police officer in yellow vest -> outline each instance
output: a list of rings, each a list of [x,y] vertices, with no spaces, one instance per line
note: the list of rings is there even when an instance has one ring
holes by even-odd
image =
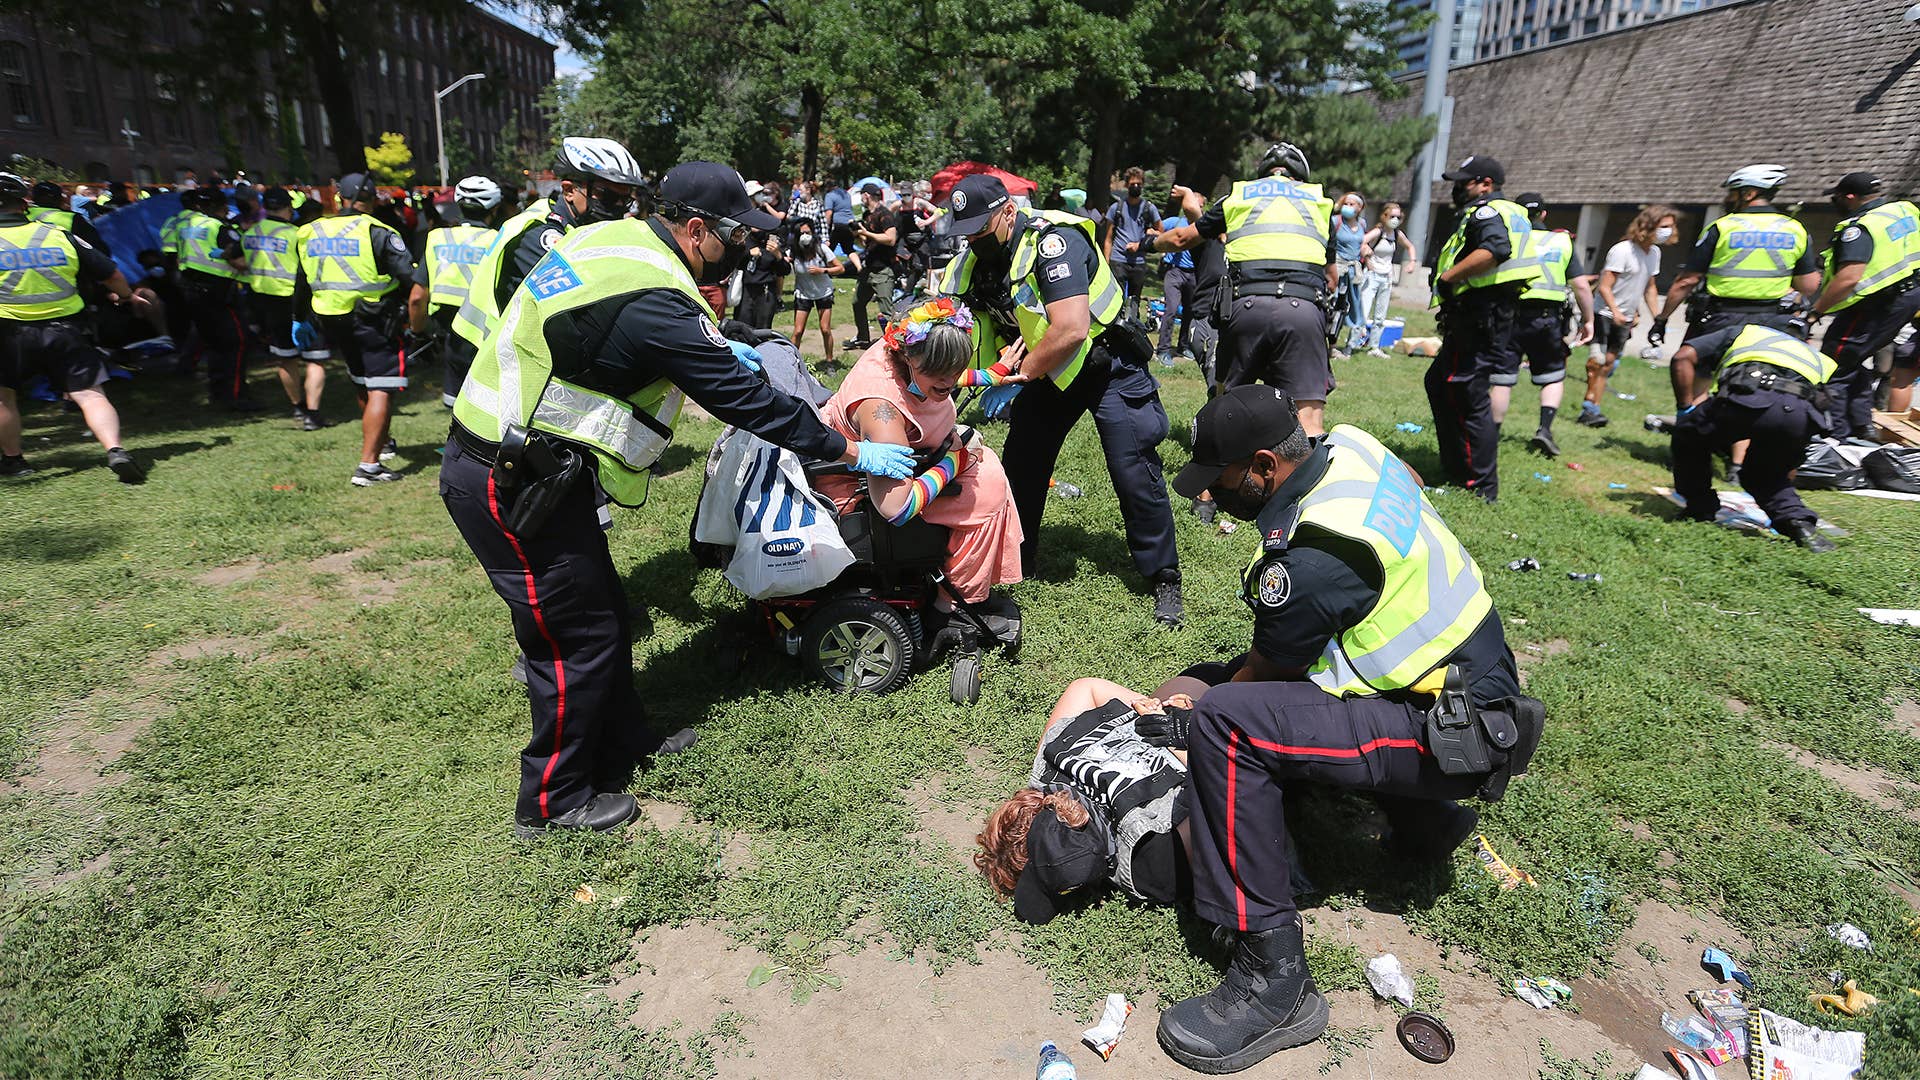
[[[1501,798],[1511,777],[1527,770],[1544,718],[1538,703],[1522,696],[1511,652],[1478,567],[1424,495],[1419,477],[1373,436],[1344,424],[1320,438],[1307,437],[1282,391],[1251,384],[1226,392],[1203,407],[1195,420],[1193,461],[1174,480],[1175,491],[1190,498],[1209,488],[1223,511],[1255,524],[1263,539],[1243,578],[1243,598],[1254,614],[1250,650],[1229,664],[1201,665],[1185,673],[1212,684],[1190,712],[1140,719],[1135,726],[1147,742],[1186,749],[1191,791],[1189,852],[1196,912],[1238,937],[1223,983],[1162,1012],[1159,1043],[1176,1062],[1204,1073],[1237,1073],[1283,1049],[1313,1041],[1328,1024],[1328,1006],[1305,967],[1301,922],[1292,890],[1283,801],[1289,783],[1303,782],[1368,791],[1388,814],[1390,853],[1412,861],[1442,860],[1474,831],[1478,815],[1457,800]]]
[[[1024,575],[1037,577],[1040,528],[1053,471],[1065,438],[1084,413],[1092,413],[1124,520],[1127,541],[1137,570],[1155,589],[1154,615],[1164,625],[1179,625],[1184,613],[1171,509],[1157,446],[1167,435],[1169,422],[1148,369],[1152,349],[1144,330],[1121,319],[1122,291],[1098,248],[1092,221],[1067,211],[1024,212],[995,176],[978,174],[961,179],[938,226],[949,236],[968,236],[968,247],[943,272],[941,291],[967,298],[977,315],[976,334],[985,362],[1002,341],[1009,343],[1001,361],[1013,369],[1012,382],[984,393],[989,418],[1007,411],[1011,424],[1002,458],[1025,537],[1021,552]]]
[[[1672,436],[1674,490],[1686,500],[1684,518],[1713,522],[1721,505],[1711,475],[1713,454],[1729,451],[1735,442],[1748,442],[1738,479],[1770,519],[1773,529],[1813,552],[1831,551],[1837,545],[1816,530],[1817,515],[1805,506],[1792,484],[1792,472],[1804,460],[1810,439],[1829,431],[1827,384],[1837,370],[1833,359],[1813,349],[1802,337],[1760,322],[1692,336],[1675,352],[1670,373],[1677,410]]]
[[[108,379],[101,352],[95,349],[81,315],[84,305],[80,293],[82,282],[100,282],[112,303],[133,303],[137,312],[144,307],[110,257],[52,223],[31,221],[27,215],[28,184],[17,174],[0,172],[0,478],[23,478],[34,472],[23,456],[17,394],[37,374],[57,392],[65,394],[81,412],[90,431],[107,451],[107,464],[124,483],[136,484],[145,479],[145,471],[121,445],[118,413],[100,388]]]
[[[775,219],[751,205],[739,174],[724,165],[691,161],[666,173],[652,218],[609,221],[571,231],[553,246],[517,291],[483,343],[458,397],[441,473],[441,490],[450,515],[512,614],[515,636],[525,655],[533,732],[522,754],[515,832],[529,838],[548,828],[609,830],[629,821],[637,807],[633,796],[612,792],[620,773],[646,754],[682,750],[694,733],[651,730],[633,687],[628,602],[596,516],[597,487],[621,505],[638,506],[646,499],[650,469],[670,441],[683,397],[690,397],[718,418],[810,458],[843,462],[862,472],[899,478],[910,476],[913,455],[903,446],[850,442],[820,422],[810,404],[781,394],[747,368],[753,350],[723,338],[697,284],[723,281],[741,261],[750,230],[776,228]]]
[[[1669,288],[1660,311],[1649,331],[1650,343],[1663,344],[1670,318],[1682,301],[1689,304],[1687,337],[1759,322],[1787,330],[1801,297],[1812,297],[1819,287],[1819,266],[1803,226],[1770,205],[1787,179],[1787,169],[1777,164],[1753,164],[1734,171],[1725,182],[1724,215],[1707,225]],[[1704,282],[1704,296],[1696,290]]]
[[[1835,360],[1839,370],[1829,387],[1835,405],[1831,417],[1834,436],[1873,446],[1871,411],[1877,374],[1876,354],[1891,343],[1920,310],[1920,210],[1912,201],[1886,199],[1882,180],[1868,171],[1846,174],[1826,192],[1842,219],[1835,227],[1824,261],[1824,284],[1812,307],[1815,318],[1832,312],[1820,349]]]
[[[1277,143],[1264,154],[1258,179],[1241,181],[1193,223],[1162,232],[1154,243],[1155,250],[1187,250],[1224,236],[1227,273],[1214,309],[1219,335],[1216,370],[1221,390],[1261,380],[1286,392],[1300,411],[1301,423],[1310,436],[1324,432],[1324,404],[1334,384],[1330,363],[1326,301],[1337,281],[1331,223],[1333,204],[1310,179],[1310,167],[1301,149],[1289,143]]]
[[[313,431],[326,426],[319,412],[325,377],[325,348],[302,350],[296,342],[295,323],[310,313],[310,293],[299,270],[299,228],[292,223],[292,199],[286,190],[274,186],[261,195],[262,218],[242,231],[241,241],[245,252],[252,315],[278,367],[279,379],[291,405],[294,419],[301,421],[304,430]]]
[[[428,233],[409,299],[409,321],[415,335],[427,334],[430,328],[445,365],[441,402],[451,409],[476,351],[474,344],[452,331],[455,317],[470,295],[477,269],[497,236],[489,221],[504,199],[500,186],[489,177],[476,175],[462,178],[455,187],[451,207],[455,219]]]
[[[569,137],[564,139],[552,170],[561,183],[558,200],[539,199],[501,225],[493,244],[473,274],[474,286],[453,320],[454,332],[477,347],[523,279],[570,227],[626,217],[646,182],[636,159],[619,143],[605,138]]]
[[[1495,425],[1504,423],[1523,356],[1527,360],[1532,383],[1540,388],[1540,421],[1530,446],[1551,458],[1560,454],[1551,430],[1563,397],[1566,363],[1571,350],[1567,340],[1567,305],[1571,298],[1578,312],[1576,346],[1592,341],[1594,331],[1593,280],[1565,230],[1547,230],[1544,197],[1537,193],[1525,193],[1514,201],[1530,215],[1530,230],[1520,260],[1538,266],[1542,275],[1518,298],[1510,341],[1489,379],[1490,406]]]
[[[1453,182],[1452,199],[1460,214],[1455,228],[1438,253],[1430,283],[1443,342],[1424,380],[1435,423],[1440,458],[1447,479],[1492,502],[1498,494],[1497,447],[1499,429],[1491,410],[1490,378],[1509,347],[1518,299],[1540,276],[1540,268],[1522,258],[1532,228],[1526,211],[1500,194],[1505,170],[1499,161],[1484,155],[1471,155],[1442,178]]]
[[[382,459],[391,454],[388,442],[393,396],[408,387],[407,348],[402,339],[407,292],[401,285],[413,279],[414,262],[400,234],[370,216],[380,196],[377,186],[364,174],[354,173],[340,179],[336,189],[342,210],[334,216],[317,219],[300,228],[299,238],[300,266],[312,294],[311,306],[329,349],[344,360],[360,401],[363,440],[360,460],[349,480],[362,487],[399,480],[403,475],[386,467]]]
[[[190,189],[181,196],[187,214],[174,233],[177,244],[176,260],[185,308],[200,339],[200,354],[206,368],[210,406],[247,413],[262,407],[245,393],[245,335],[238,311],[240,282],[248,270],[239,230],[229,223],[227,199],[216,187]]]

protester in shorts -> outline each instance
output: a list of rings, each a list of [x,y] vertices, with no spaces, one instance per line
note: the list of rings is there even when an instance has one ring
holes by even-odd
[[[1655,282],[1661,267],[1660,247],[1677,243],[1677,212],[1670,206],[1656,205],[1641,210],[1628,227],[1626,237],[1609,248],[1596,288],[1595,331],[1587,363],[1587,387],[1577,424],[1598,428],[1609,423],[1600,406],[1609,377],[1614,371],[1644,307],[1650,313],[1658,307],[1659,295]]]
[[[1365,324],[1355,348],[1368,347],[1371,355],[1382,357],[1386,356],[1379,343],[1390,303],[1399,251],[1404,248],[1407,256],[1397,264],[1410,272],[1419,264],[1418,252],[1412,240],[1403,229],[1406,215],[1400,203],[1390,202],[1383,205],[1379,224],[1367,232],[1362,244],[1363,266],[1360,287],[1360,312]]]
[[[835,354],[831,338],[831,317],[834,305],[835,289],[832,278],[844,274],[846,267],[820,239],[812,222],[803,220],[795,226],[792,257],[794,277],[794,301],[795,319],[792,339],[796,348],[801,348],[810,312],[817,312],[823,355],[831,359]]]

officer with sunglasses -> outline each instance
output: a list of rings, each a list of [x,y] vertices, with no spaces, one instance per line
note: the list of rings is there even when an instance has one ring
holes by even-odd
[[[514,819],[517,835],[532,839],[548,829],[613,830],[633,818],[636,800],[615,790],[633,764],[648,754],[678,752],[694,742],[692,730],[649,724],[633,686],[630,618],[624,588],[596,518],[596,487],[621,506],[639,507],[646,498],[651,468],[672,439],[682,400],[690,397],[719,419],[805,456],[896,479],[910,477],[914,458],[907,446],[849,441],[820,422],[809,403],[779,393],[754,372],[750,350],[723,337],[697,286],[725,280],[744,255],[749,229],[773,230],[779,223],[749,202],[741,176],[722,164],[690,161],[669,171],[659,185],[653,215],[574,227],[556,242],[517,289],[484,340],[458,397],[441,475],[441,494],[454,521],[510,611],[525,663],[532,721]]]

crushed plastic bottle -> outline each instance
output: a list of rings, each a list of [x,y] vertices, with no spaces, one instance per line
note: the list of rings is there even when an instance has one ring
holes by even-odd
[[[1054,480],[1050,482],[1052,493],[1058,497],[1068,499],[1077,499],[1084,495],[1083,489],[1071,483]]]
[[[1601,574],[1597,573],[1587,574],[1589,573],[1569,572],[1567,576],[1569,580],[1586,583],[1599,584],[1603,582],[1603,578]]]
[[[1732,1054],[1733,1047],[1729,1039],[1699,1016],[1677,1017],[1670,1013],[1662,1012],[1661,1024],[1668,1034],[1689,1048],[1707,1054],[1716,1066],[1729,1058]]]
[[[1528,557],[1510,561],[1506,567],[1509,571],[1520,572],[1530,572],[1540,569],[1541,564],[1535,558]]]
[[[1395,1000],[1408,1007],[1412,1007],[1415,988],[1413,982],[1404,971],[1400,962],[1394,954],[1388,953],[1370,959],[1365,967],[1366,977],[1374,992],[1383,999]]]
[[[1051,1039],[1041,1044],[1035,1080],[1077,1080],[1077,1072],[1071,1060]]]

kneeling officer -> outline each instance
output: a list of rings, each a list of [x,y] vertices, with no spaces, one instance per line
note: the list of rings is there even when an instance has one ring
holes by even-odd
[[[1177,713],[1139,731],[1151,741],[1186,746],[1193,793],[1191,863],[1197,913],[1239,935],[1222,985],[1163,1013],[1158,1040],[1174,1061],[1206,1073],[1232,1073],[1320,1036],[1329,1009],[1306,969],[1302,927],[1290,883],[1282,792],[1296,780],[1370,791],[1389,809],[1394,846],[1409,854],[1441,855],[1466,838],[1476,816],[1452,800],[1502,797],[1510,777],[1526,771],[1544,721],[1539,703],[1522,696],[1502,626],[1474,561],[1428,502],[1413,471],[1373,437],[1353,426],[1336,426],[1323,439],[1307,439],[1286,396],[1274,388],[1245,385],[1209,402],[1196,417],[1194,459],[1173,482],[1183,497],[1210,489],[1222,510],[1258,524],[1264,543],[1243,577],[1244,598],[1254,611],[1253,647],[1183,720]]]
[[[909,477],[913,458],[905,446],[849,441],[822,424],[808,404],[775,391],[749,368],[751,350],[723,338],[697,285],[724,281],[741,260],[750,229],[777,229],[777,221],[749,204],[740,175],[719,163],[689,162],[670,170],[660,184],[657,211],[650,219],[620,219],[573,230],[553,246],[519,287],[484,339],[457,400],[440,486],[451,516],[512,614],[516,638],[526,658],[533,733],[523,753],[515,832],[528,839],[547,828],[610,830],[631,820],[635,798],[605,790],[626,766],[648,753],[685,749],[693,733],[649,734],[633,684],[627,599],[596,515],[596,486],[624,507],[645,502],[650,470],[671,439],[684,394],[722,420],[811,458],[842,461],[859,471],[901,479]]]

